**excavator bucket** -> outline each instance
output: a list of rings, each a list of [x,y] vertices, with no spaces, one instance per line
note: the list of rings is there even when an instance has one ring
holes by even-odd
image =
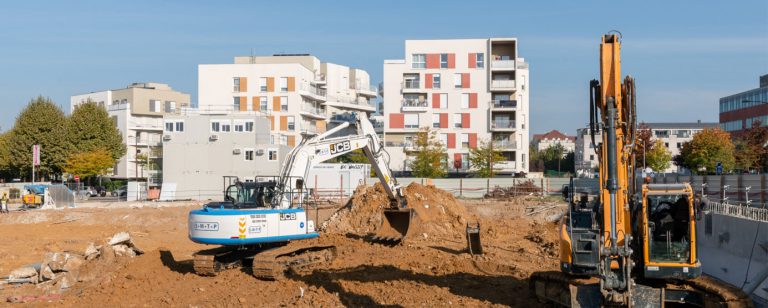
[[[411,223],[416,214],[415,210],[408,208],[404,208],[400,209],[385,209],[383,213],[385,218],[379,231],[374,235],[373,239],[377,241],[394,242],[402,242],[406,238],[411,227]]]
[[[472,255],[483,254],[483,251],[480,239],[480,224],[481,223],[477,222],[473,224],[467,223],[466,232],[467,243],[468,245],[467,251]]]

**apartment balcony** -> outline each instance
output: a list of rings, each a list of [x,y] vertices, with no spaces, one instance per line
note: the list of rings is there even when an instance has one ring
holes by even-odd
[[[421,89],[421,85],[420,80],[404,80],[401,85],[402,93],[418,93],[423,92],[425,91]]]
[[[326,113],[324,108],[317,107],[307,104],[303,104],[300,113],[303,116],[305,116],[313,119],[324,120],[326,119]]]
[[[490,123],[490,130],[493,131],[500,132],[509,131],[513,131],[516,129],[515,122],[516,121],[508,120],[492,120]]]
[[[325,85],[326,83],[326,77],[324,74],[320,73],[318,74],[316,74],[314,78],[310,83],[314,85]]]
[[[401,110],[404,112],[425,112],[429,110],[429,104],[426,100],[422,101],[420,101],[417,99],[403,99],[402,101],[402,105]]]
[[[378,88],[372,85],[364,84],[356,84],[355,88],[358,94],[364,96],[371,97],[375,97],[377,96]]]
[[[377,108],[369,102],[367,98],[352,96],[329,96],[325,103],[326,106],[330,106],[348,111],[352,111],[375,112]]]
[[[511,91],[515,90],[515,86],[516,86],[515,80],[491,80],[491,91],[501,91],[499,90],[507,91]]]
[[[128,103],[120,103],[116,104],[111,104],[107,106],[107,110],[109,111],[113,111],[126,110],[130,109],[130,104]]]
[[[385,143],[386,148],[387,147],[398,147],[403,149],[403,151],[407,152],[411,152],[418,151],[418,150],[414,143],[410,142],[392,142],[390,141]]]
[[[309,84],[303,83],[299,90],[299,94],[305,97],[320,101],[326,101],[327,97],[326,90]]]
[[[517,108],[517,101],[515,100],[492,100],[490,103],[491,111],[515,111]]]
[[[491,69],[493,70],[504,71],[508,71],[515,70],[516,68],[516,61],[514,60],[495,60],[491,61]]]
[[[493,142],[493,147],[496,149],[503,151],[513,150],[517,150],[517,143],[516,141],[502,140],[498,140]]]

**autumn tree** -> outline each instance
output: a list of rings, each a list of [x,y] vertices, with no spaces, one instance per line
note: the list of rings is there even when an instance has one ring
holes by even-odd
[[[38,174],[51,176],[61,173],[71,148],[66,136],[66,118],[63,111],[48,98],[37,97],[28,104],[17,117],[7,144],[9,157],[8,162],[10,168],[13,173],[21,176],[30,174],[32,162],[32,147],[35,143],[41,146],[41,165],[36,167]]]
[[[126,154],[126,148],[121,133],[105,109],[99,106],[95,102],[89,101],[75,107],[67,121],[67,138],[71,142],[76,153],[94,151],[100,149],[106,150],[115,161],[119,159]]]
[[[476,172],[479,177],[492,177],[494,174],[493,163],[505,160],[498,148],[494,148],[492,141],[481,141],[478,147],[470,149],[469,156],[469,162],[471,167],[477,170]]]
[[[653,170],[657,172],[663,172],[670,167],[670,162],[672,159],[672,155],[666,148],[661,140],[656,140],[650,150],[646,152],[646,165]]]
[[[762,126],[761,121],[754,121],[751,127],[747,129],[743,135],[734,143],[735,147],[735,158],[737,167],[747,170],[755,169],[762,170],[768,165],[768,149],[766,149],[765,145],[768,140],[768,127]]]
[[[82,152],[71,155],[64,166],[64,171],[73,175],[83,178],[104,175],[114,164],[114,160],[109,152],[104,149],[98,149],[92,151]]]
[[[734,157],[734,151],[735,147],[731,141],[730,134],[718,128],[706,128],[694,135],[691,141],[684,143],[681,152],[681,157],[685,167],[695,172],[700,173],[704,170],[704,174],[714,172],[718,162],[722,163],[723,169],[726,172],[733,169],[735,160]]]
[[[636,158],[642,158],[644,153],[646,154],[651,151],[655,143],[652,140],[653,135],[650,127],[646,123],[642,123],[637,127],[636,134],[636,140],[634,149],[634,153]]]
[[[437,131],[426,129],[422,129],[414,139],[414,154],[415,158],[410,162],[410,166],[413,176],[417,177],[434,178],[444,177],[446,174],[446,168],[442,162],[446,154],[443,144],[437,138]]]

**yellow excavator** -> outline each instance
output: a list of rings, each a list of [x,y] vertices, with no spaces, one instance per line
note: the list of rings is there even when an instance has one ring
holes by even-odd
[[[696,247],[696,224],[701,212],[689,183],[635,185],[636,110],[634,78],[628,76],[621,80],[620,33],[604,34],[600,47],[600,80],[590,81],[590,132],[592,144],[598,153],[600,189],[598,195],[591,202],[574,203],[572,195],[568,211],[560,222],[560,271],[538,272],[531,275],[530,288],[540,300],[568,307],[654,307],[677,306],[706,307],[754,307],[752,301],[739,289],[702,275]],[[600,130],[603,139],[594,140]]]

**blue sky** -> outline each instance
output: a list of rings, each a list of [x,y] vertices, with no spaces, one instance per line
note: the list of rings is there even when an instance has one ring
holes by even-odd
[[[616,28],[623,33],[623,73],[636,77],[639,117],[645,121],[718,121],[718,98],[758,86],[758,75],[768,74],[768,0],[756,1],[481,1],[252,1],[10,1],[0,4],[0,124],[4,131],[11,127],[17,114],[31,98],[41,95],[50,97],[68,112],[70,95],[123,87],[132,82],[151,81],[168,83],[176,89],[190,93],[195,103],[197,94],[197,63],[230,63],[234,55],[286,53],[311,53],[326,61],[362,68],[370,73],[374,83],[381,82],[383,59],[403,59],[404,39],[515,37],[519,38],[519,53],[530,65],[531,133],[558,129],[571,135],[587,122],[588,80],[598,77],[598,45],[601,34]]]

